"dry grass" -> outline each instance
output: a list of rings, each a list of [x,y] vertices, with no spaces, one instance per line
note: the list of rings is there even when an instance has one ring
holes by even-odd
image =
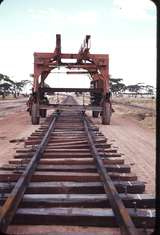
[[[149,108],[155,110],[155,99],[154,99],[150,97],[113,97],[113,101],[122,103],[128,105],[134,105],[141,106],[145,108]]]
[[[126,118],[124,117],[130,118],[135,121],[142,126],[142,127],[151,129],[155,129],[155,113],[154,115],[155,109],[155,99],[143,97],[113,97],[113,107],[116,113],[122,117]],[[84,99],[84,103],[87,105],[90,101],[89,97],[85,95]],[[132,107],[129,105],[134,105],[146,108],[152,110],[146,110],[138,108]],[[81,96],[80,95],[77,99],[80,104],[83,104],[83,97]]]

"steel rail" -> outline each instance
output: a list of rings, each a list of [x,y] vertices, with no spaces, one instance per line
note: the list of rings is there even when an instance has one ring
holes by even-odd
[[[107,172],[106,168],[105,168],[102,160],[95,146],[94,141],[93,133],[91,133],[89,126],[88,120],[87,120],[84,115],[82,118],[83,120],[85,130],[88,138],[88,142],[95,161],[98,172],[103,183],[104,188],[105,192],[107,195],[114,213],[116,217],[117,222],[119,225],[121,232],[121,234],[126,235],[138,235],[140,234],[138,230],[136,228],[131,218],[120,197],[110,177]]]
[[[96,92],[94,93],[98,92],[102,92],[102,89],[100,88],[92,89],[94,88],[51,88],[46,87],[42,88],[39,88],[40,91],[47,92],[51,92],[49,93],[54,92]]]
[[[47,131],[36,151],[33,156],[26,168],[22,174],[19,178],[10,194],[4,204],[0,209],[0,234],[5,234],[6,231],[13,218],[20,203],[22,199],[26,189],[37,166],[44,151],[47,144],[52,131],[54,130],[56,121],[58,116],[58,115],[59,114],[55,115],[51,121]]]

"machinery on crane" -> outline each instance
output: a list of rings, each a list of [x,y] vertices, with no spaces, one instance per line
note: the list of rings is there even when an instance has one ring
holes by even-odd
[[[61,35],[57,33],[56,38],[56,46],[54,52],[47,53],[37,52],[34,53],[34,70],[33,79],[34,79],[31,98],[30,97],[29,106],[32,123],[33,125],[39,124],[40,117],[45,117],[48,107],[55,107],[59,109],[64,108],[54,104],[49,104],[45,96],[46,93],[65,92],[90,92],[91,104],[84,107],[78,106],[84,111],[88,109],[92,111],[92,116],[97,118],[100,114],[102,120],[102,124],[106,125],[110,124],[111,115],[112,111],[111,104],[111,100],[109,88],[109,54],[90,54],[90,42],[91,36],[87,34],[77,54],[73,53],[61,53]],[[55,88],[45,87],[45,80],[52,70],[58,67],[64,67],[70,70],[68,73],[78,74],[89,73],[92,80],[90,88]],[[64,62],[66,58],[69,62]],[[80,71],[81,68],[84,71]],[[77,71],[74,70],[77,69]]]

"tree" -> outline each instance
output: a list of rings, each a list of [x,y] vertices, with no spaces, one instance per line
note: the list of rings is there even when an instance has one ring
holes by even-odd
[[[19,96],[20,93],[26,85],[30,83],[30,81],[28,80],[22,80],[19,82],[14,82],[13,80],[12,88],[12,92],[15,98],[18,96]]]
[[[145,86],[144,87],[144,88],[149,95],[154,95],[154,87],[151,85],[147,85]]]
[[[9,76],[2,74],[0,74],[0,96],[1,94],[4,99],[5,97],[5,96],[9,94],[13,94],[15,98],[16,98],[27,84],[31,83],[31,81],[27,80],[22,80],[18,82],[19,81],[14,81],[9,78]]]
[[[4,84],[0,84],[0,95],[2,95],[3,100],[7,94],[8,95],[11,91],[11,84],[10,84],[6,82],[2,83]]]
[[[116,94],[120,92],[124,92],[126,88],[126,85],[120,81],[124,80],[121,78],[110,78],[110,88],[112,92]]]
[[[144,88],[144,84],[143,86],[142,83],[138,83],[133,85],[129,85],[125,88],[127,89],[131,92],[134,92],[135,94],[136,97],[137,95],[140,91],[141,90]]]
[[[5,96],[9,94],[10,92],[11,94],[13,81],[6,75],[0,74],[0,96],[1,94],[4,99],[5,97]]]

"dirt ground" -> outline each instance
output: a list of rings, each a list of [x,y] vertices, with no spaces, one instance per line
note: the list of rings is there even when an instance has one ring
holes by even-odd
[[[147,124],[144,125],[144,120],[140,120],[130,112],[129,108],[117,104],[113,106],[115,110],[112,117],[111,125],[107,126],[101,125],[101,122],[100,118],[92,118],[93,122],[99,126],[101,132],[108,138],[108,142],[112,143],[114,147],[118,146],[118,151],[123,154],[126,163],[131,164],[132,172],[137,174],[139,180],[146,182],[146,192],[154,195],[155,189],[155,118],[151,116],[151,125]],[[33,131],[40,126],[32,126],[30,120],[29,114],[26,111],[26,99],[21,100],[17,100],[4,103],[0,102],[0,165],[7,163],[9,159],[13,158],[15,153],[16,149],[24,145],[23,140],[29,136]],[[88,232],[85,228],[78,229],[82,235],[84,231],[89,233],[87,234],[105,234],[106,230],[102,229],[96,232],[95,228],[88,228]],[[52,227],[52,234],[57,234],[57,231],[62,233],[62,230],[57,227],[56,228]],[[42,229],[44,235],[44,231],[46,231],[46,234],[51,231],[46,228],[46,230]],[[119,232],[115,230],[115,233],[108,233],[111,234],[119,234]],[[14,140],[18,140],[14,143],[9,142],[14,139]],[[73,234],[76,230],[76,227],[73,231]],[[89,112],[89,116],[91,116],[91,112]],[[38,231],[42,230],[37,228]],[[34,234],[37,233],[36,229]]]
[[[155,194],[155,154],[156,150],[155,143],[155,113],[154,115],[155,107],[155,100],[148,98],[129,98],[125,98],[123,101],[123,98],[118,99],[113,98],[113,109],[116,111],[112,113],[111,125],[101,125],[101,118],[92,118],[91,112],[86,112],[91,118],[94,123],[99,127],[101,132],[107,137],[109,142],[115,147],[118,147],[118,152],[122,153],[126,164],[131,164],[131,168],[133,173],[137,175],[139,180],[146,183],[146,193]],[[145,110],[128,106],[126,104],[133,105],[137,105],[146,108],[148,108]],[[83,97],[78,97],[79,104],[83,104]],[[89,103],[88,97],[85,97],[84,105]],[[124,104],[115,104],[114,100],[119,101]],[[148,110],[149,107],[152,111]]]
[[[13,158],[13,157],[15,153],[16,149],[24,145],[24,141],[23,140],[29,136],[34,130],[38,128],[37,126],[32,126],[30,121],[30,117],[29,116],[27,111],[26,113],[26,100],[28,99],[24,99],[20,100],[12,100],[0,101],[0,147],[1,145],[0,152],[0,165],[4,165],[3,164],[8,162],[9,159]],[[15,141],[17,142],[10,143],[11,140]]]
[[[92,118],[93,122],[98,125],[100,129],[113,145],[119,147],[119,152],[123,153],[126,163],[132,164],[132,171],[138,175],[139,179],[146,182],[146,192],[150,193],[154,193],[155,171],[155,118],[151,116],[151,125],[143,119],[136,118],[140,115],[135,116],[136,111],[130,111],[130,109],[126,107],[117,104],[113,106],[115,110],[112,117],[111,125],[107,126],[101,125],[101,121],[100,118]],[[38,126],[31,125],[30,118],[26,109],[26,99],[24,98],[20,100],[4,101],[6,102],[0,101],[0,147],[1,145],[0,154],[0,165],[8,162],[8,160],[12,158],[14,154],[16,149],[24,145],[23,140],[29,136]],[[18,141],[12,143],[9,141],[14,139]],[[89,116],[91,116],[91,112],[89,112]]]
[[[111,125],[107,126],[101,125],[101,119],[92,119],[99,127],[101,132],[107,137],[109,142],[115,147],[118,147],[118,152],[122,153],[126,163],[131,165],[132,172],[136,174],[139,180],[146,182],[146,192],[153,194],[155,193],[155,129],[151,128],[145,127],[140,123],[132,117],[125,116],[117,111],[112,115]],[[114,106],[114,110],[118,110],[118,107]]]
[[[120,102],[124,104],[136,105],[142,107],[148,108],[149,109],[153,109],[154,111],[155,107],[155,98],[153,97],[142,97],[144,96],[131,97],[123,95],[124,96],[118,97],[120,96],[114,96],[113,98],[113,102]]]

